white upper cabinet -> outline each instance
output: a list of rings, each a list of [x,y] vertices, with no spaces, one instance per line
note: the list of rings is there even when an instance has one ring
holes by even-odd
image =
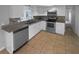
[[[64,5],[55,5],[57,6],[53,6],[47,11],[52,12],[57,11],[57,16],[65,16],[65,10],[66,10]]]
[[[48,6],[44,6],[36,5],[33,6],[32,4],[31,9],[32,7],[33,16],[47,16],[47,11],[52,7]]]
[[[57,16],[65,16],[65,6],[58,6],[57,9]]]

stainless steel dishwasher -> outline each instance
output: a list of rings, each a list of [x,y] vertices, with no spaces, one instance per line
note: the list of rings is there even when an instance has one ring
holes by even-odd
[[[28,27],[23,27],[25,28],[22,28],[14,32],[14,36],[13,45],[13,51],[14,51],[20,47],[27,41],[28,41]]]

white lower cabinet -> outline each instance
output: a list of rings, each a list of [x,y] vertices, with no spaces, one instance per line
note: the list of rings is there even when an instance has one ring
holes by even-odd
[[[6,48],[9,53],[13,53],[13,51],[15,51],[17,49],[27,41],[28,38],[29,40],[42,30],[46,30],[46,25],[47,27],[46,21],[41,21],[36,23],[35,23],[28,26],[28,28],[24,28],[19,30],[20,31],[12,32],[6,32],[5,30],[6,42]],[[65,29],[65,23],[56,22],[56,26],[55,27],[56,33],[64,35]]]
[[[25,28],[23,28],[17,31],[13,32],[7,32],[5,31],[6,44],[6,48],[9,53],[13,53],[14,51],[20,47],[29,39],[30,39],[42,30],[45,30],[46,28],[46,22],[45,21],[42,21],[29,25],[28,29],[27,27]]]
[[[63,35],[64,35],[65,31],[65,23],[57,22],[56,23],[56,33]]]
[[[13,53],[13,52],[24,44],[28,39],[28,28],[27,27],[25,28],[20,30],[14,33],[15,32],[7,32],[5,31],[6,44],[6,48],[9,53]]]
[[[29,39],[30,39],[42,30],[45,30],[46,28],[46,22],[45,21],[41,21],[36,23],[35,23],[31,25],[29,25]]]
[[[34,23],[36,24],[29,25],[29,39],[30,39],[37,34],[40,30],[40,28],[39,23]]]
[[[46,30],[46,25],[47,25],[46,21],[41,21],[40,27],[41,25],[41,30]]]
[[[13,53],[13,48],[14,50],[13,45],[13,32],[8,33],[8,32],[5,31],[5,37],[6,43],[5,47],[6,49],[9,53]]]

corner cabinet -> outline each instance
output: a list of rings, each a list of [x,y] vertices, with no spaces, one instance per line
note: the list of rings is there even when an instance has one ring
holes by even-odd
[[[56,30],[56,33],[59,34],[64,35],[65,31],[65,23],[57,22],[56,23],[56,28],[55,26]]]
[[[35,23],[31,25],[29,25],[29,40],[38,33],[42,30],[45,30],[46,28],[46,21],[42,21]]]

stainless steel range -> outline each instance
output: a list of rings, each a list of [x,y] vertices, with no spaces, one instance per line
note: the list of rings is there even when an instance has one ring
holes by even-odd
[[[48,12],[47,15],[48,17],[46,30],[49,32],[55,33],[55,26],[56,28],[55,24],[56,26],[57,15],[57,11],[53,11],[55,12]]]

